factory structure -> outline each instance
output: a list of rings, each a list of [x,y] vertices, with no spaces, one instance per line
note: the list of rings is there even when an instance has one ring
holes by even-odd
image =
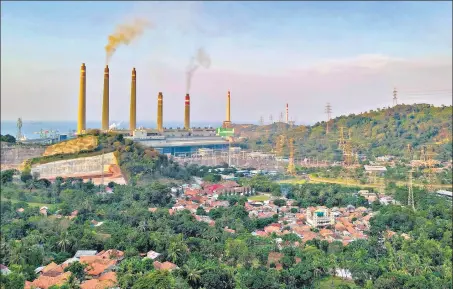
[[[157,128],[145,128],[136,126],[136,108],[137,104],[136,85],[137,85],[136,78],[137,73],[135,68],[132,69],[129,129],[121,129],[109,128],[109,68],[107,64],[104,70],[103,98],[102,105],[102,123],[101,130],[105,132],[110,131],[118,132],[123,134],[125,138],[129,138],[146,146],[152,147],[162,153],[166,154],[177,155],[192,154],[204,149],[222,150],[230,147],[233,140],[234,129],[231,128],[230,102],[230,91],[227,92],[226,119],[223,123],[222,128],[199,128],[191,127],[190,122],[190,96],[187,92],[184,99],[184,128],[168,129],[164,127],[163,116],[163,107],[164,97],[162,92],[158,93],[157,100],[158,104],[157,109]],[[78,109],[78,117],[77,134],[83,134],[87,131],[86,122],[86,65],[83,63],[80,70],[80,85]]]

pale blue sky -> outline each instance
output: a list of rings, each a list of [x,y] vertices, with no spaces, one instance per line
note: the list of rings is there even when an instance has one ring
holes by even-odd
[[[172,121],[182,119],[184,88],[184,70],[190,57],[200,45],[211,55],[212,65],[210,69],[197,71],[192,86],[192,120],[223,120],[226,89],[232,89],[233,120],[256,121],[262,114],[266,120],[270,113],[276,117],[284,108],[284,103],[289,102],[293,118],[300,122],[308,122],[323,118],[323,107],[326,101],[331,102],[337,114],[360,111],[388,104],[387,94],[395,85],[410,90],[451,89],[452,19],[452,2],[174,2],[2,2],[1,44],[2,62],[2,119],[14,119],[21,116],[25,119],[75,120],[77,113],[78,73],[81,62],[87,65],[88,120],[100,119],[102,73],[105,57],[104,48],[108,34],[114,31],[115,26],[137,17],[145,18],[155,23],[155,28],[145,31],[144,35],[129,46],[120,47],[111,59],[111,119],[127,119],[131,67],[136,67],[138,75],[138,119],[155,120],[157,91],[164,91],[164,117]],[[451,104],[451,93],[448,98],[442,95],[420,100],[437,104]],[[357,59],[367,67],[368,72],[357,66]],[[55,111],[47,112],[45,107],[53,107]],[[385,64],[376,66],[376,58]],[[325,70],[316,72],[319,67]],[[342,72],[337,71],[340,64]]]

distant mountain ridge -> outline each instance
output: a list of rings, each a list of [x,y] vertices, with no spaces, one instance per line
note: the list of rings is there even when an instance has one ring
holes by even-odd
[[[310,126],[299,126],[291,127],[285,123],[277,123],[262,126],[252,125],[234,125],[236,135],[244,137],[249,148],[269,151],[275,148],[277,136],[283,135],[287,138],[294,138],[297,155],[305,157],[319,157],[320,159],[337,160],[341,159],[341,152],[338,146],[340,134],[340,127],[344,127],[344,136],[347,140],[350,131],[352,145],[357,153],[369,156],[392,155],[400,156],[404,155],[409,143],[412,147],[416,158],[423,145],[431,145],[436,153],[435,158],[445,160],[450,160],[452,156],[452,106],[444,106],[438,107],[427,104],[420,104],[406,105],[402,104],[392,107],[372,110],[359,114],[353,114],[336,117],[329,122],[329,134],[326,134],[326,122],[319,122]],[[283,152],[288,153],[287,147]]]

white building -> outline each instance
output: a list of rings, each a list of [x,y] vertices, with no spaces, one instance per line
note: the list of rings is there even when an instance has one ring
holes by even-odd
[[[335,218],[334,214],[331,213],[329,209],[324,207],[320,207],[316,208],[311,207],[307,209],[306,217],[307,219],[307,223],[313,227],[323,227],[331,225],[333,226],[335,223]]]

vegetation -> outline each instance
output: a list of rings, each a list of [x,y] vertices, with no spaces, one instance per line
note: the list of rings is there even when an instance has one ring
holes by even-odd
[[[12,143],[16,143],[16,140],[14,136],[7,134],[5,135],[0,135],[0,141],[3,142]]]
[[[342,157],[341,152],[338,147],[338,140],[341,127],[345,127],[344,135],[347,139],[349,129],[351,130],[352,144],[359,154],[367,155],[368,159],[373,159],[377,156],[387,155],[403,156],[409,143],[416,152],[420,152],[422,146],[430,144],[434,145],[437,160],[450,161],[452,154],[452,106],[437,107],[426,104],[402,105],[388,108],[373,110],[364,113],[338,117],[330,121],[329,135],[325,135],[326,122],[319,122],[311,126],[299,126],[292,128],[285,124],[280,123],[264,126],[249,125],[245,126],[236,126],[235,130],[247,138],[245,145],[253,149],[271,150],[275,147],[278,136],[283,135],[294,138],[295,142],[295,147],[300,156],[313,157],[333,161],[339,161]],[[288,156],[288,149],[286,145],[283,152]]]
[[[414,188],[416,211],[396,205],[383,206],[377,202],[370,204],[356,193],[358,188],[329,184],[276,184],[273,179],[260,175],[249,179],[241,178],[239,183],[253,188],[255,192],[267,192],[277,197],[277,203],[282,206],[286,202],[283,197],[294,199],[293,204],[303,208],[320,205],[329,207],[349,205],[371,207],[378,212],[370,221],[371,225],[367,240],[357,240],[345,246],[340,241],[330,242],[315,239],[303,243],[295,233],[281,236],[286,245],[282,247],[276,245],[277,234],[266,237],[255,236],[250,233],[278,221],[278,215],[263,219],[250,218],[244,207],[247,197],[226,195],[219,199],[229,200],[230,208],[218,207],[207,212],[202,208],[197,209],[197,213],[208,216],[215,221],[214,225],[199,221],[187,210],[169,213],[174,201],[171,192],[172,184],[160,180],[184,181],[193,176],[212,178],[209,168],[194,166],[181,166],[154,151],[124,139],[119,135],[99,135],[100,147],[114,147],[122,169],[131,181],[129,185],[109,184],[114,193],[100,194],[97,185],[77,179],[57,179],[54,183],[22,173],[20,184],[14,182],[10,172],[2,174],[2,197],[6,194],[7,199],[1,201],[1,221],[0,260],[13,272],[0,278],[1,288],[23,288],[24,281],[35,279],[34,268],[54,262],[60,263],[74,255],[77,250],[84,249],[102,250],[117,249],[125,252],[125,258],[116,269],[119,288],[127,289],[163,288],[176,289],[215,289],[220,288],[243,289],[273,289],[326,288],[329,282],[340,288],[452,288],[452,205],[443,198],[430,194],[420,188]],[[162,261],[172,262],[179,267],[171,272],[155,270],[152,260],[140,258],[140,254],[150,250],[161,253]],[[75,276],[59,288],[77,288],[77,282],[86,278],[82,263],[74,263],[65,269]],[[407,199],[407,189],[390,182],[385,190],[403,204]],[[48,217],[41,216],[39,208],[27,205],[30,200],[50,203]],[[355,283],[338,281],[336,269],[349,270]],[[270,254],[280,253],[279,268]],[[77,209],[77,216],[71,219],[54,215],[68,216]],[[389,229],[398,233],[390,239],[386,233]],[[93,227],[91,220],[103,222],[102,226]],[[235,233],[225,231],[226,226]],[[158,208],[152,212],[147,208]]]

